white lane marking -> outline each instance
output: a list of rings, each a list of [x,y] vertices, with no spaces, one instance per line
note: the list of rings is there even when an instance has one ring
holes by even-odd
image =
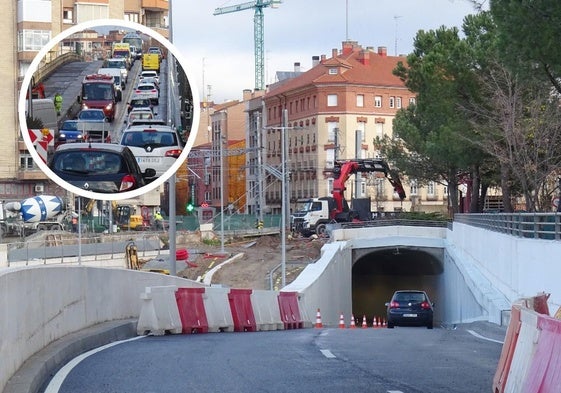
[[[136,340],[147,336],[138,336],[130,339],[114,342],[111,343],[84,353],[76,357],[69,362],[59,370],[51,380],[48,385],[44,392],[45,393],[58,393],[62,384],[68,375],[72,370],[75,367],[83,360],[88,357],[94,354],[103,350],[119,344],[127,342]]]
[[[319,351],[327,358],[336,358],[336,357],[330,350],[324,349]]]
[[[504,341],[497,340],[485,337],[471,330],[467,330],[469,333],[478,338],[489,341],[501,344],[504,344]]]
[[[403,393],[402,391],[392,390],[388,390],[387,393]]]

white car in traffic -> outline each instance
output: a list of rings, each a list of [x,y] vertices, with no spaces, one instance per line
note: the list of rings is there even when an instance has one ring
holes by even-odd
[[[156,172],[156,177],[163,175],[176,161],[181,154],[183,147],[182,143],[178,135],[174,129],[168,126],[158,125],[133,125],[123,131],[120,143],[122,145],[128,146],[135,156],[140,167],[143,171],[147,168],[153,168]]]

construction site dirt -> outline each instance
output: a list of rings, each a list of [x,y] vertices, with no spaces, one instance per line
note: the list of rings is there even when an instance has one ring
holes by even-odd
[[[279,290],[282,286],[282,263],[283,257],[281,240],[279,235],[266,235],[259,237],[230,242],[224,245],[224,254],[221,246],[202,244],[177,245],[178,250],[182,248],[196,249],[196,255],[190,255],[185,269],[177,272],[178,276],[202,282],[207,274],[212,273],[210,284],[233,288],[260,289],[270,289]],[[285,241],[285,283],[290,284],[308,264],[313,263],[320,257],[322,247],[327,239],[309,238],[295,238]]]

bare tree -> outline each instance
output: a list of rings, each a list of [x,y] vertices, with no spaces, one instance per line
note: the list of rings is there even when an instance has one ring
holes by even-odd
[[[554,96],[546,85],[536,80],[521,80],[500,64],[495,64],[490,72],[480,76],[481,98],[477,104],[472,101],[469,109],[473,123],[479,131],[477,145],[497,159],[501,168],[501,182],[505,192],[508,188],[509,179],[514,179],[519,185],[525,200],[527,211],[542,211],[547,210],[553,190],[552,186],[561,162],[561,113],[558,97]]]

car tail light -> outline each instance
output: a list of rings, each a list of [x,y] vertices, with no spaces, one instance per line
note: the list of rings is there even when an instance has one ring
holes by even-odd
[[[120,190],[119,189],[120,192],[125,191],[131,189],[135,186],[136,182],[133,176],[129,174],[126,174],[121,181]]]
[[[399,308],[400,306],[398,302],[394,301],[393,300],[390,304],[390,308]]]
[[[430,305],[427,301],[423,301],[421,304],[421,308],[424,309],[430,309]]]
[[[166,151],[165,156],[168,157],[178,158],[181,155],[182,151],[181,149],[172,149],[174,150],[170,150]]]

